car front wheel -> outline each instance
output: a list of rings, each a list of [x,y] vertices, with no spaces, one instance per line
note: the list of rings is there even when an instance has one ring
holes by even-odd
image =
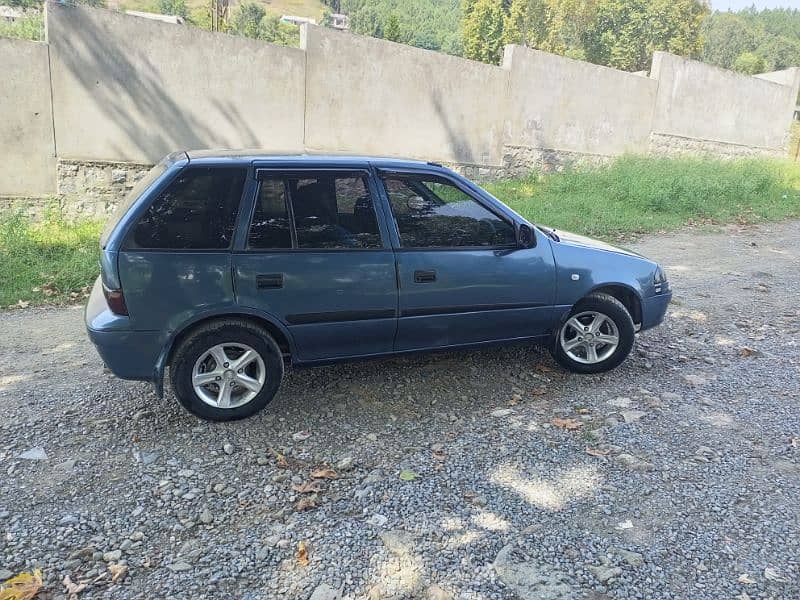
[[[248,321],[233,319],[213,322],[199,328],[191,334],[179,345],[172,360],[170,376],[174,392],[181,404],[192,413],[204,419],[216,421],[229,421],[249,417],[264,408],[275,396],[283,375],[283,360],[279,347],[267,332]]]
[[[570,371],[586,374],[605,372],[614,368],[621,364],[629,354],[634,344],[635,332],[633,320],[624,305],[612,296],[600,293],[595,293],[588,296],[575,305],[569,316],[556,333],[552,353],[557,362]]]

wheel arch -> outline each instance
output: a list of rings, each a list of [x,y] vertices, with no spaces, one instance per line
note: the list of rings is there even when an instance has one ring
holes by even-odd
[[[639,292],[634,288],[626,284],[620,283],[604,283],[593,288],[584,296],[578,302],[589,295],[597,293],[604,293],[613,297],[623,304],[630,314],[635,326],[641,326],[642,322],[642,301]]]
[[[213,321],[232,319],[246,320],[265,329],[274,339],[285,358],[291,361],[291,357],[295,355],[295,346],[291,335],[287,328],[276,319],[259,312],[240,309],[235,310],[216,312],[198,316],[184,323],[173,331],[164,346],[156,364],[153,381],[158,397],[163,397],[163,381],[165,368],[170,365],[176,349],[195,330]]]

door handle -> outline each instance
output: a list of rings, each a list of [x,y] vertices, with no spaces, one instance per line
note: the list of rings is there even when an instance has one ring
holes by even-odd
[[[427,283],[436,281],[436,270],[416,270],[414,273],[414,283]]]
[[[265,274],[257,275],[256,278],[257,289],[278,289],[283,287],[284,277],[282,273],[276,274]]]

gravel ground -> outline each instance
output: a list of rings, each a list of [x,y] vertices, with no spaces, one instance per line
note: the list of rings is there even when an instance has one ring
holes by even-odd
[[[630,359],[616,371],[602,376],[576,376],[560,371],[545,351],[523,347],[402,358],[290,372],[276,400],[261,416],[233,424],[208,424],[186,414],[171,396],[159,402],[146,384],[119,381],[106,374],[83,332],[81,308],[0,312],[0,578],[38,566],[43,569],[46,596],[65,597],[64,578],[87,585],[78,598],[445,598],[800,598],[800,308],[800,221],[710,233],[691,231],[645,239],[634,247],[664,263],[676,294],[666,325],[641,335]],[[311,480],[312,471],[332,467],[338,478]]]

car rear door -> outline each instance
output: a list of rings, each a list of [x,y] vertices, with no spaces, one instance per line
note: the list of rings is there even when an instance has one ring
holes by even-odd
[[[239,305],[260,311],[285,325],[293,337],[299,362],[379,354],[391,351],[396,327],[397,289],[394,258],[386,226],[374,201],[376,190],[366,164],[348,164],[344,167],[286,168],[265,167],[255,169],[257,183],[246,239],[232,257],[237,298]]]
[[[395,350],[401,351],[528,338],[546,335],[551,326],[555,291],[555,264],[548,241],[535,232],[537,244],[529,249],[517,246],[515,225],[509,218],[457,180],[446,175],[402,170],[380,172],[380,178],[395,227],[399,289],[399,316]]]

